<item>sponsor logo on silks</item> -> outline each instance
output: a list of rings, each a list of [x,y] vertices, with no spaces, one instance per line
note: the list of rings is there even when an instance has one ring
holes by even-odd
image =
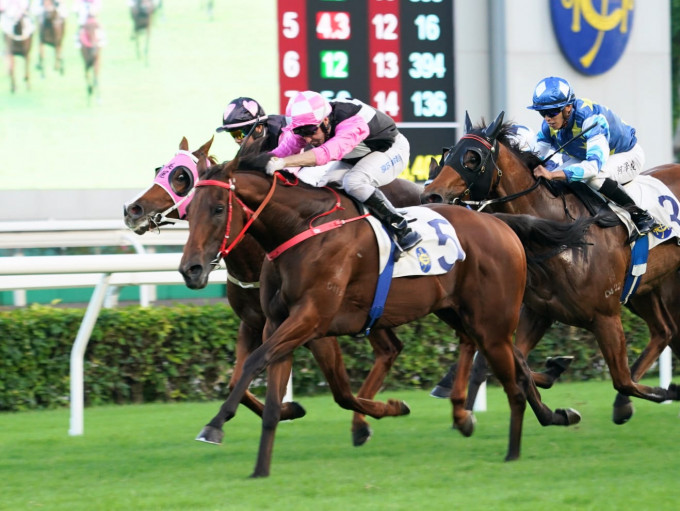
[[[425,274],[431,270],[432,265],[430,256],[426,249],[422,247],[416,247],[416,256],[421,269]]]
[[[633,26],[634,10],[634,0],[550,0],[550,6],[553,29],[558,40],[561,50],[571,65],[578,71],[587,75],[596,75],[604,73],[613,67],[621,57],[626,47]]]
[[[663,240],[667,239],[671,237],[673,233],[671,227],[663,225],[659,225],[652,230],[652,235],[658,239]]]

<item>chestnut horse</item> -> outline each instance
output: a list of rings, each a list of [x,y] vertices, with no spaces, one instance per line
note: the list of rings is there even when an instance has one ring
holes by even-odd
[[[631,251],[627,243],[628,233],[623,225],[614,218],[613,226],[597,226],[589,231],[590,245],[581,257],[556,257],[547,262],[549,272],[542,275],[529,273],[528,284],[516,337],[516,345],[525,356],[533,349],[554,321],[583,328],[593,333],[609,368],[614,388],[619,392],[614,403],[613,421],[623,425],[633,414],[633,407],[628,395],[656,402],[680,399],[680,388],[672,383],[668,389],[651,387],[637,383],[669,343],[676,355],[680,357],[680,324],[677,320],[677,312],[680,308],[680,249],[676,239],[667,241],[650,251],[646,271],[635,294],[628,301],[628,307],[648,324],[651,335],[650,342],[629,370],[625,338],[622,325],[620,296],[631,258]],[[426,203],[459,203],[478,207],[481,203],[490,210],[515,214],[523,213],[560,221],[568,221],[591,215],[580,199],[568,191],[563,190],[556,193],[542,180],[535,180],[532,170],[539,162],[534,153],[522,153],[511,142],[511,124],[502,124],[502,112],[490,127],[474,127],[466,115],[466,134],[443,156],[439,173],[425,189],[421,200]],[[648,171],[667,185],[676,197],[680,196],[680,165],[666,165]],[[666,206],[672,209],[672,220],[680,227],[679,204],[670,197],[665,197]]]
[[[39,58],[37,67],[43,77],[45,76],[44,63],[44,46],[48,45],[53,47],[55,52],[55,60],[54,69],[63,75],[64,73],[64,66],[62,54],[62,46],[65,30],[65,18],[60,12],[54,0],[44,0],[42,7],[43,11],[40,16],[39,27]]]
[[[262,343],[262,334],[266,320],[260,304],[259,277],[265,254],[262,248],[249,235],[225,260],[228,271],[227,293],[230,305],[241,321],[237,337],[234,369],[229,385],[230,390],[240,376],[243,363],[249,354]],[[178,208],[166,186],[179,198],[186,197],[198,178],[196,164],[189,159],[184,159],[186,166],[166,167],[157,171],[170,171],[168,182],[156,183],[124,207],[124,220],[127,226],[138,234],[157,229],[162,225],[173,222],[186,214],[183,207]],[[359,399],[372,399],[382,386],[384,378],[403,346],[390,329],[372,331],[368,338],[376,355],[376,366],[370,373],[357,395]],[[308,345],[325,375],[336,400],[343,407],[350,408],[354,398],[343,366],[329,366],[327,361],[336,357],[342,362],[337,344],[334,339],[320,339]],[[422,187],[410,181],[398,179],[381,189],[397,207],[418,204]],[[362,414],[354,413],[352,420],[352,441],[355,446],[363,445],[371,436],[372,430]],[[281,420],[290,420],[304,416],[305,410],[297,403],[284,403],[281,413]],[[241,402],[260,417],[264,406],[254,395],[246,391]],[[221,432],[199,435],[198,439],[212,443],[220,443],[222,438]],[[212,139],[193,153],[195,159],[202,155],[207,155],[212,143]],[[179,144],[180,151],[188,152],[188,142],[184,137]],[[406,413],[405,405],[399,404],[399,411]]]
[[[246,232],[259,242],[268,254],[261,273],[261,300],[267,319],[263,344],[246,359],[241,376],[223,406],[203,430],[221,432],[222,425],[234,416],[239,402],[254,377],[266,368],[285,373],[291,366],[292,352],[298,347],[328,335],[352,335],[362,331],[376,291],[378,252],[373,231],[361,214],[353,201],[329,188],[317,188],[289,181],[280,172],[271,177],[256,171],[236,171],[236,161],[210,167],[198,183],[188,214],[190,232],[179,269],[190,289],[205,287],[216,254],[225,255],[242,241]],[[527,398],[542,425],[571,425],[581,420],[579,414],[571,409],[552,411],[542,403],[524,359],[511,343],[526,282],[526,258],[522,242],[507,224],[493,216],[451,206],[441,205],[431,207],[453,225],[467,258],[456,262],[443,260],[449,269],[441,275],[393,279],[382,314],[373,329],[391,328],[433,313],[477,345],[505,389],[511,411],[509,442],[506,461],[519,458],[523,416]],[[261,440],[253,477],[269,476],[275,431],[280,417],[282,378],[269,378],[264,409]],[[398,401],[383,403],[361,400],[357,411],[378,418],[399,412]],[[454,423],[465,426],[471,415],[464,408],[464,389],[453,389],[452,398]],[[508,215],[507,221],[520,231],[542,220]],[[456,243],[432,226],[442,245],[454,248]],[[475,347],[465,342],[460,357],[472,356]],[[343,364],[339,352],[331,364]],[[262,168],[259,159],[249,168]],[[321,217],[325,223],[312,225]],[[199,169],[206,164],[201,159]]]

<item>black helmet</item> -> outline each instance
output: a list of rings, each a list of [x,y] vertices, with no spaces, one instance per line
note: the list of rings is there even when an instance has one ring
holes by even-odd
[[[215,130],[218,132],[226,131],[263,122],[268,118],[260,104],[251,98],[245,97],[240,97],[231,101],[226,108],[223,114],[222,125]]]

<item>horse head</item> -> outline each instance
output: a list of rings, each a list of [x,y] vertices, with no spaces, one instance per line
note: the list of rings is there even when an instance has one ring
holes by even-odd
[[[234,174],[238,165],[238,159],[210,166],[210,160],[204,156],[198,159],[197,169],[201,179],[196,183],[193,197],[188,216],[189,226],[189,237],[185,245],[179,269],[187,286],[192,289],[202,289],[207,285],[209,274],[217,265],[221,257],[225,257],[240,240],[244,232],[245,215],[249,212],[235,195]],[[235,208],[239,209],[242,214],[235,213]]]
[[[138,234],[142,234],[151,229],[156,229],[163,225],[186,219],[186,209],[192,198],[191,191],[199,178],[197,162],[203,157],[212,163],[216,163],[215,158],[208,155],[214,137],[193,152],[189,152],[188,141],[184,136],[179,145],[179,150],[171,160],[161,167],[157,167],[154,181],[150,187],[124,206],[124,219],[126,226]]]
[[[466,111],[465,126],[465,135],[451,148],[443,154],[436,177],[426,187],[421,197],[421,203],[439,203],[446,202],[455,203],[468,200],[479,201],[488,197],[493,187],[498,149],[497,138],[503,127],[504,112],[500,113],[496,119],[488,126],[474,128]]]

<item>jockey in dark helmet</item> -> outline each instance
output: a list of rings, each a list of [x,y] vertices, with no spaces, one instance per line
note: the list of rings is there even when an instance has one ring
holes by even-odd
[[[240,146],[245,138],[249,134],[248,140],[253,141],[265,137],[262,148],[263,151],[270,151],[277,147],[282,128],[286,125],[286,118],[282,115],[267,115],[260,104],[252,98],[246,97],[240,97],[231,101],[227,106],[223,114],[222,125],[215,130],[219,132],[226,131],[231,134],[236,143]]]

